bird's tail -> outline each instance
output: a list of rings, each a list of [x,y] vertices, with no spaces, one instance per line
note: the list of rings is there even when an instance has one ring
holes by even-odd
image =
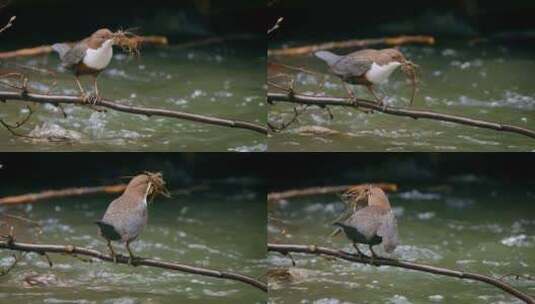
[[[328,51],[319,51],[314,53],[315,56],[324,61],[329,65],[331,65],[338,61],[341,57],[342,56],[340,56]]]
[[[117,231],[113,225],[104,222],[100,220],[99,221],[95,221],[95,223],[99,226],[102,236],[109,240],[120,240],[121,236]]]
[[[63,58],[67,52],[71,49],[71,46],[69,44],[65,43],[59,43],[52,45],[52,49],[58,53],[61,59],[63,59]]]

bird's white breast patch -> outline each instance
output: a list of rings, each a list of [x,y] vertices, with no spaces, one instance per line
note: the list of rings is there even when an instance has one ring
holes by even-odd
[[[88,48],[85,56],[83,60],[83,63],[90,68],[98,70],[102,70],[108,66],[112,58],[113,54],[113,40],[110,39],[103,43],[100,48],[96,49],[92,49]]]
[[[379,65],[373,62],[370,69],[366,73],[366,78],[374,84],[382,84],[387,82],[390,75],[402,64],[398,62],[391,62],[385,65]]]

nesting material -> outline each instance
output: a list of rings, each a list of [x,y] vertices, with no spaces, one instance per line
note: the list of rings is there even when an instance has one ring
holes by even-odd
[[[410,105],[412,105],[414,99],[416,94],[417,88],[417,81],[416,68],[419,66],[408,60],[402,64],[401,69],[410,80],[412,85],[412,95],[410,101]]]
[[[140,49],[142,42],[141,37],[127,30],[123,31],[124,30],[119,30],[114,33],[114,41],[116,45],[120,47],[126,52],[132,56],[140,56]]]
[[[152,172],[146,171],[142,174],[145,174],[148,178],[150,182],[150,186],[148,196],[148,200],[151,202],[156,196],[161,194],[165,197],[171,197],[171,196],[165,185],[166,185],[166,183],[163,178],[163,176],[161,172]]]

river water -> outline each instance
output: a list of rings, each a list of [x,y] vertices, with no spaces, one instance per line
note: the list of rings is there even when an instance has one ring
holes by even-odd
[[[535,264],[535,206],[532,204],[535,194],[525,186],[497,186],[496,182],[483,183],[467,177],[465,182],[442,184],[433,183],[403,184],[398,192],[389,195],[390,201],[397,215],[401,244],[393,253],[394,258],[499,277],[506,274],[515,273],[522,274],[531,273]],[[522,303],[494,287],[481,283],[391,267],[375,267],[310,255],[292,254],[297,264],[292,268],[290,259],[276,253],[269,253],[269,261],[272,266],[281,269],[290,267],[291,279],[270,279],[271,303],[313,303],[320,304],[379,303],[395,303],[399,304],[420,303]],[[297,199],[271,206],[268,238],[269,242],[293,244],[312,244],[355,252],[349,242],[342,236],[332,238],[328,236],[334,228],[330,225],[344,205],[333,195]],[[526,280],[510,278],[507,282],[529,294],[535,293],[535,282]],[[380,255],[386,255],[379,245],[373,248]]]
[[[515,45],[506,46],[492,43],[469,44],[468,40],[438,39],[436,45],[430,46],[413,45],[400,47],[402,52],[419,66],[419,91],[412,108],[465,116],[472,118],[497,122],[535,129],[535,65],[532,48]],[[367,114],[351,109],[331,106],[333,120],[325,110],[312,107],[299,117],[299,121],[280,134],[275,134],[268,139],[270,150],[275,151],[486,151],[533,151],[535,147],[533,139],[520,135],[431,120],[398,117],[379,113]],[[295,91],[308,94],[323,94],[329,96],[348,96],[339,79],[334,76],[320,76],[301,72],[272,70],[269,77],[285,74],[295,79]],[[406,107],[411,95],[411,87],[400,71],[394,73],[389,82],[380,89],[380,95],[385,94],[388,105]],[[324,73],[329,73],[326,64],[311,55],[291,57],[274,57],[269,60]],[[290,120],[293,114],[293,104],[277,104],[269,108],[269,120],[276,124]],[[370,98],[365,88],[357,89],[357,96]],[[337,50],[340,55],[350,51]],[[286,85],[279,77],[276,82]],[[289,45],[299,45],[294,40]]]
[[[183,111],[210,116],[248,121],[266,125],[265,91],[262,86],[265,78],[265,49],[254,41],[238,41],[193,48],[169,47],[143,49],[140,57],[132,58],[120,52],[116,53],[109,67],[99,78],[99,89],[105,98],[132,105]],[[71,138],[69,142],[57,143],[14,137],[5,130],[0,130],[0,145],[3,151],[263,151],[267,149],[264,135],[251,131],[203,124],[167,118],[141,116],[111,111],[99,113],[83,107],[65,106],[68,118],[63,117],[57,108],[49,105],[31,105],[36,114],[17,132],[45,137],[53,135]],[[0,68],[20,68],[21,64],[26,67],[23,71],[29,75],[31,90],[59,94],[79,94],[73,76],[59,69],[59,60],[55,53],[42,57],[8,60],[0,62]],[[22,118],[27,111],[21,102],[9,102],[1,105],[0,118],[12,124]],[[86,89],[91,89],[92,79],[88,77],[83,82]],[[44,70],[55,73],[50,74],[36,69]]]
[[[0,302],[21,303],[264,303],[267,294],[251,286],[237,282],[155,268],[116,265],[96,260],[91,263],[86,263],[78,259],[57,254],[49,254],[54,265],[51,269],[44,258],[36,254],[28,254],[9,274],[0,278]],[[174,199],[156,199],[149,207],[149,222],[139,239],[132,243],[131,248],[136,255],[154,258],[219,270],[239,272],[264,281],[266,268],[265,251],[265,197],[244,187],[242,191],[205,191],[206,194],[177,195]],[[24,216],[41,224],[42,233],[39,237],[39,243],[59,244],[72,244],[107,252],[106,243],[97,234],[97,228],[93,222],[101,217],[112,197],[108,196],[62,199],[14,208],[2,208],[3,212]],[[19,241],[35,241],[35,227],[18,223],[15,233]],[[0,264],[4,267],[13,261],[5,251],[0,258]],[[122,245],[116,244],[114,249],[123,254],[128,254]],[[18,193],[29,189],[11,189]],[[40,283],[30,285],[27,281]]]

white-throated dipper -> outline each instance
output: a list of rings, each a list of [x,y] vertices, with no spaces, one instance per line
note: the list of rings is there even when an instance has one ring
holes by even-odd
[[[342,229],[347,237],[353,244],[359,255],[364,256],[357,244],[368,244],[373,258],[377,256],[371,247],[382,243],[385,251],[389,253],[393,252],[399,243],[399,239],[396,219],[390,205],[388,198],[381,188],[370,186],[368,193],[367,206],[356,208],[355,212],[346,220],[342,222],[338,222],[334,224]]]
[[[397,68],[401,66],[403,71],[412,78],[413,84],[413,95],[410,101],[411,105],[414,98],[415,92],[415,77],[414,68],[416,65],[406,59],[400,51],[392,48],[379,50],[371,49],[360,50],[343,56],[326,51],[318,51],[314,55],[326,62],[332,72],[336,75],[341,78],[350,97],[354,98],[353,92],[346,84],[365,86],[375,98],[379,104],[385,107],[383,99],[378,97],[374,90],[374,86],[386,83],[391,75]],[[354,102],[358,107],[358,101]]]
[[[76,82],[84,100],[89,103],[93,103],[101,98],[97,83],[97,78],[100,72],[104,70],[109,64],[113,56],[114,34],[108,29],[103,28],[98,30],[89,37],[84,39],[73,45],[66,43],[62,43],[54,44],[52,47],[59,55],[63,65],[74,73]],[[83,75],[92,75],[94,78],[94,95],[87,95],[80,82],[79,77]]]
[[[129,246],[131,242],[137,238],[147,223],[148,217],[148,203],[158,194],[168,195],[163,178],[161,173],[154,173],[146,172],[132,178],[122,195],[110,203],[102,219],[96,222],[100,229],[100,233],[107,241],[107,245],[115,263],[116,261],[116,255],[110,241],[115,241],[124,242],[129,255],[129,264],[132,264],[134,256]]]

